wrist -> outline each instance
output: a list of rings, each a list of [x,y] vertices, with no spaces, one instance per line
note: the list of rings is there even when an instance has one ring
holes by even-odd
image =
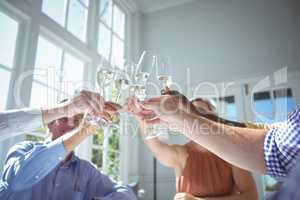
[[[51,122],[55,120],[63,117],[67,117],[67,113],[64,107],[58,106],[60,107],[51,108],[47,109],[43,109],[43,107],[41,110],[43,123],[46,125]]]
[[[169,120],[169,129],[172,131],[177,132],[184,133],[185,130],[188,125],[192,121],[194,121],[194,118],[192,114],[183,111],[178,113],[177,113],[170,118],[173,118]]]
[[[181,129],[183,134],[193,134],[194,131],[198,129],[199,126],[200,128],[200,122],[199,118],[195,115],[191,114],[193,113],[188,113],[184,112],[183,114],[182,112],[180,119],[177,123],[180,124]]]
[[[62,139],[66,150],[69,152],[73,151],[83,140],[89,136],[86,131],[84,131],[81,129],[77,129],[67,134],[62,136],[63,137]]]

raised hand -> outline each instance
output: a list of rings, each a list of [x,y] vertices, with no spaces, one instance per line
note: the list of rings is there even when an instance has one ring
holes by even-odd
[[[112,102],[105,102],[104,98],[97,93],[83,90],[84,91],[81,91],[79,95],[65,102],[63,106],[64,106],[64,110],[66,113],[67,117],[71,117],[76,115],[79,114],[89,113],[91,115],[100,117],[104,119],[109,122],[111,122],[114,117],[116,116],[118,111],[120,110],[121,106]]]
[[[173,91],[170,91],[159,97],[153,98],[146,101],[141,102],[143,109],[153,112],[158,120],[154,119],[146,120],[150,123],[155,123],[159,121],[163,121],[169,123],[176,123],[179,121],[177,120],[182,120],[182,114],[189,114],[195,112],[193,106],[185,96],[177,92]]]

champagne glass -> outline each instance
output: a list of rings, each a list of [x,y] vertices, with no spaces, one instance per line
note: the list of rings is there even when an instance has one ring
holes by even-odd
[[[154,58],[154,64],[156,80],[158,82],[158,86],[160,95],[164,93],[164,91],[171,87],[172,81],[170,70],[169,59],[165,57],[157,55]],[[150,130],[146,139],[150,139],[159,137],[163,137],[165,139],[169,138],[168,137],[168,129],[167,125],[163,124],[156,124],[158,125],[154,125],[148,130]]]
[[[170,87],[172,83],[171,70],[170,71],[169,59],[166,57],[160,56],[156,56],[155,62],[156,70],[156,74],[159,85],[161,92],[162,95],[166,89],[170,88]]]
[[[113,71],[109,68],[101,67],[103,68],[99,69],[96,75],[96,82],[98,86],[99,91],[98,91],[102,97],[105,97],[106,95],[105,91],[107,86],[113,81],[113,77],[114,75]],[[86,119],[89,123],[94,124],[100,125],[102,127],[106,127],[108,126],[108,122],[100,117],[94,116],[92,116],[87,113],[86,114]]]
[[[146,87],[150,77],[150,75],[154,67],[155,61],[155,55],[149,52],[145,51],[144,50],[140,58],[136,67],[135,73],[133,79],[133,84],[131,85],[130,92],[130,96],[135,96],[141,100],[144,100],[146,97]]]

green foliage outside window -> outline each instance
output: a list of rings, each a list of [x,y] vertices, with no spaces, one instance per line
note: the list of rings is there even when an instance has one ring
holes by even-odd
[[[37,135],[33,133],[29,133],[25,135],[25,140],[28,141],[43,142],[47,136],[46,134],[47,132],[47,128],[48,127],[44,126],[39,128],[35,131],[40,134]],[[44,136],[40,136],[42,135],[44,134]]]
[[[109,134],[108,155],[108,167],[107,165],[108,172],[107,172],[109,176],[116,180],[120,179],[119,178],[119,172],[120,156],[119,149],[120,151],[119,140],[119,129],[111,129],[110,136]],[[103,129],[100,129],[93,137],[93,143],[94,147],[92,151],[92,161],[100,170],[103,166],[102,167],[103,159],[103,146],[104,136]],[[112,85],[110,88],[108,88],[109,93],[107,93],[107,100],[115,101],[117,97],[119,92],[118,92],[117,88]],[[116,118],[113,123],[116,125],[119,125],[120,119]]]

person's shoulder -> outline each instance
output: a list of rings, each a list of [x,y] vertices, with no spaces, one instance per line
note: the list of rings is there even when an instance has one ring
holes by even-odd
[[[8,154],[7,152],[8,157],[12,155],[13,154],[17,153],[21,153],[22,154],[27,152],[34,148],[36,146],[40,144],[41,144],[41,143],[30,141],[23,141],[21,142],[20,142],[14,145],[9,149]]]
[[[93,165],[93,163],[86,160],[82,159],[78,157],[75,159],[78,159],[78,162],[80,162],[80,166],[85,169],[87,169],[93,171],[97,171],[101,172],[100,171],[94,163]]]

